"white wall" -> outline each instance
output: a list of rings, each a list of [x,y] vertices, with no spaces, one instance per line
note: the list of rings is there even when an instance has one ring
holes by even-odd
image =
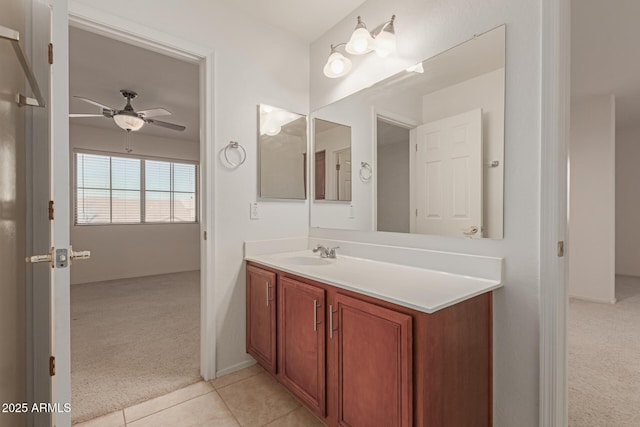
[[[257,129],[256,106],[261,103],[278,106],[290,111],[308,111],[309,73],[308,46],[280,30],[251,17],[233,11],[227,3],[218,1],[194,0],[187,2],[158,2],[154,0],[114,0],[107,2],[100,0],[76,0],[70,2],[71,10],[78,4],[96,9],[105,14],[113,14],[135,23],[211,49],[215,51],[214,82],[214,122],[215,152],[219,153],[230,140],[239,141],[247,150],[247,161],[238,169],[227,169],[221,161],[216,164],[215,185],[208,196],[215,198],[215,251],[212,262],[214,267],[217,323],[217,371],[224,371],[252,360],[245,352],[244,336],[245,332],[245,275],[243,259],[243,241],[306,235],[308,228],[308,202],[260,202],[260,220],[254,221],[249,220],[249,203],[257,198]]]
[[[488,73],[431,93],[423,97],[423,123],[439,120],[454,115],[463,113],[478,108],[482,108],[483,146],[483,217],[484,237],[493,238],[502,238],[503,210],[504,131],[504,68]],[[498,167],[488,168],[486,164],[496,160],[500,162]]]
[[[625,275],[640,276],[640,228],[639,224],[640,214],[640,166],[640,128],[618,129],[615,136],[615,173],[616,177],[615,184],[615,273]]]
[[[369,0],[311,45],[310,65],[311,105],[313,110],[391,75],[406,67],[506,22],[506,79],[504,229],[504,240],[458,238],[392,233],[375,233],[358,231],[310,229],[311,236],[504,257],[505,261],[504,281],[505,287],[495,293],[493,300],[494,326],[494,426],[539,426],[539,365],[540,343],[539,327],[540,263],[540,207],[541,97],[540,2],[525,0],[496,0],[490,3],[461,0],[397,1]],[[352,72],[342,79],[326,79],[322,73],[329,45],[345,38],[351,33],[357,15],[361,15],[372,29],[395,13],[397,17],[395,26],[398,42],[398,52],[384,61],[373,55],[354,58]]]
[[[76,263],[71,270],[71,283],[74,284],[186,271],[198,270],[200,266],[199,224],[181,224],[107,225],[75,226],[72,218],[71,229],[71,243],[79,250],[92,250],[92,259]],[[91,149],[125,155],[124,144],[126,133],[118,128],[107,129],[71,124],[70,129],[70,152],[72,157],[70,164],[74,163],[73,156],[75,149]],[[199,145],[194,142],[156,137],[133,132],[130,136],[130,142],[134,154],[145,155],[174,159],[198,161],[199,156]],[[74,182],[73,175],[70,182]]]
[[[615,100],[610,94],[571,101],[571,135],[569,151],[569,240],[570,244],[569,259],[569,296],[601,302],[615,302],[615,140]]]
[[[24,133],[25,109],[17,106],[14,97],[17,92],[23,90],[25,80],[23,72],[10,44],[3,40],[0,44],[0,61],[2,68],[0,75],[0,91],[3,95],[0,101],[0,355],[0,403],[17,403],[26,401],[25,350],[26,346],[25,287],[26,265],[24,261],[26,237],[26,169],[25,152],[26,142]],[[14,29],[24,34],[25,15],[24,2],[20,0],[11,0],[2,4],[2,12],[0,16],[0,25]],[[18,413],[0,413],[0,427],[25,426],[25,415]]]

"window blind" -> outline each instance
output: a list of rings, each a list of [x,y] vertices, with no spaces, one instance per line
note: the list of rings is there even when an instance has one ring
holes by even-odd
[[[76,184],[74,217],[76,224],[116,224],[197,222],[197,172],[197,165],[177,162],[84,153],[77,152],[75,156],[76,166]]]

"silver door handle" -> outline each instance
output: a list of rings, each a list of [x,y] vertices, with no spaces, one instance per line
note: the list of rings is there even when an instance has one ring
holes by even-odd
[[[472,226],[465,230],[463,230],[463,234],[470,236],[475,235],[479,230],[480,229],[476,226]]]
[[[314,307],[314,331],[317,331],[317,323],[318,325],[317,316],[317,308],[318,310],[317,300],[315,300],[313,301]]]
[[[333,336],[334,329],[333,326],[333,314],[338,311],[337,310],[333,310],[333,306],[331,304],[330,307],[330,313],[329,311],[330,319],[330,337],[332,340]]]
[[[72,246],[67,249],[56,249],[52,248],[48,254],[28,256],[24,260],[29,263],[38,263],[47,262],[52,263],[52,267],[64,268],[70,265],[74,260],[81,260],[90,259],[91,255],[91,251],[73,251]]]
[[[270,298],[270,283],[268,280],[266,283],[266,305],[269,306]]]

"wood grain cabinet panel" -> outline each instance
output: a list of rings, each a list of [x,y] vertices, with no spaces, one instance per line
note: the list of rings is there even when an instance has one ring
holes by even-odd
[[[321,417],[326,414],[325,395],[326,376],[325,371],[325,291],[321,288],[284,277],[280,280],[278,286],[279,356],[279,379],[284,384],[300,399],[307,403],[308,407]]]
[[[338,397],[338,425],[348,427],[370,426],[405,427],[412,425],[412,322],[411,316],[343,295],[337,294],[334,301],[336,305],[337,331],[333,334],[336,340],[338,363],[337,369]]]
[[[246,296],[246,326],[247,330],[246,337],[246,350],[252,356],[268,371],[276,374],[276,347],[277,341],[276,318],[276,303],[275,299],[276,287],[276,274],[253,266],[247,266]]]

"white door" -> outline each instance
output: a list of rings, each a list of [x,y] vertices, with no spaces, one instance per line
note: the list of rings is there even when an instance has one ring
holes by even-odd
[[[414,229],[416,233],[456,236],[482,237],[482,191],[483,187],[482,166],[482,109],[472,111],[422,125],[417,128],[417,134],[413,188],[416,208]]]
[[[337,184],[337,200],[346,201],[350,201],[351,199],[351,149],[349,148],[336,152],[336,162]]]
[[[34,266],[34,294],[44,287],[43,294],[50,295],[50,333],[49,352],[55,359],[55,375],[50,378],[50,401],[55,404],[51,424],[60,427],[71,426],[70,347],[70,275],[69,266],[73,261],[74,255],[70,247],[70,211],[68,96],[68,0],[53,0],[50,7],[45,0],[33,0],[32,14],[35,22],[30,32],[33,53],[40,51],[51,42],[53,46],[53,64],[49,65],[38,60],[33,61],[35,73],[44,83],[48,114],[44,118],[40,112],[33,112],[33,137],[40,139],[34,146],[32,165],[48,164],[48,174],[38,170],[32,170],[34,215],[42,215],[41,200],[48,190],[50,200],[54,202],[54,219],[49,221],[48,234],[46,229],[34,229],[33,233],[40,233],[34,240],[48,237],[52,260]],[[47,394],[40,390],[35,393],[36,403],[41,403]],[[44,346],[42,333],[35,332],[34,341]],[[41,359],[43,350],[33,349],[34,358]],[[50,274],[37,274],[36,269],[50,268]],[[48,122],[48,132],[43,130],[42,121]],[[45,146],[37,149],[37,143]],[[39,222],[34,217],[34,225]]]

